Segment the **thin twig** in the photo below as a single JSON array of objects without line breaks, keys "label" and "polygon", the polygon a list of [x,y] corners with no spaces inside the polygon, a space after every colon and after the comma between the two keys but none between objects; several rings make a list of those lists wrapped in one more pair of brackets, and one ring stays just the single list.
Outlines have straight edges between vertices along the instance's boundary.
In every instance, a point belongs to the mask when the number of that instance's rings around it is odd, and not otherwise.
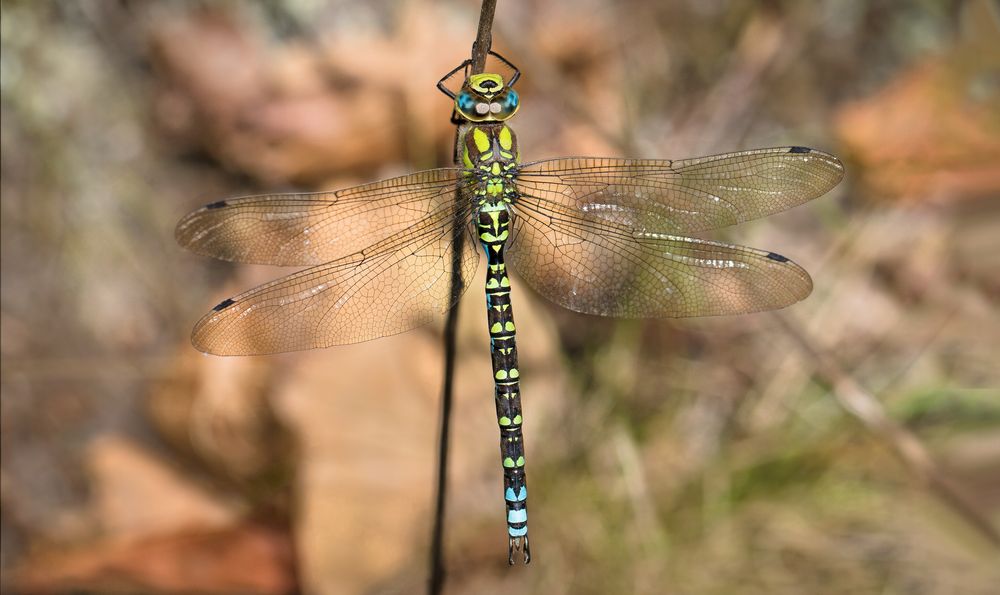
[{"label": "thin twig", "polygon": [[486,59],[492,45],[492,29],[496,4],[496,0],[483,0],[476,40],[472,47],[471,60],[472,58],[471,71],[472,74],[479,74],[484,72]]},{"label": "thin twig", "polygon": [[[444,521],[446,506],[446,492],[451,413],[453,398],[453,386],[456,351],[456,337],[459,303],[455,298],[453,308],[448,312],[444,333],[445,366],[443,392],[441,404],[434,522],[433,526],[430,563],[430,579],[428,592],[432,595],[437,595],[442,592],[445,580],[445,571],[443,557]],[[497,0],[483,0],[476,40],[473,44],[471,54],[471,72],[475,74],[484,72],[486,58],[492,43],[492,26]],[[464,248],[465,222],[456,219],[453,223],[452,244],[451,297],[460,296],[464,289],[464,280],[462,276],[462,252]],[[460,164],[458,133],[456,129],[455,164]],[[463,198],[456,188],[455,199],[459,203]]]},{"label": "thin twig", "polygon": [[874,435],[889,446],[906,467],[935,494],[961,516],[994,546],[1000,547],[1000,533],[989,518],[971,502],[944,475],[918,437],[888,416],[881,402],[859,384],[833,357],[817,348],[814,344],[795,323],[779,313],[772,313],[773,317],[785,331],[798,345],[803,353],[813,360],[817,376],[830,386],[833,395],[841,406],[860,421]]}]

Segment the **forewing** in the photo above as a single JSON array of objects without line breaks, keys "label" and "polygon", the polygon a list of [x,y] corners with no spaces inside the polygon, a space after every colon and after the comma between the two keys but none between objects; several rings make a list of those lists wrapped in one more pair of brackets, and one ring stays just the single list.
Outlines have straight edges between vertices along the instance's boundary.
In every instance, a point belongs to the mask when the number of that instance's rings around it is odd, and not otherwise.
[{"label": "forewing", "polygon": [[529,163],[520,169],[517,184],[524,194],[544,194],[547,199],[593,219],[601,219],[641,231],[665,233],[689,233],[727,226],[782,211],[817,197],[832,189],[843,177],[843,164],[833,155],[802,147],[782,147],[747,151],[677,161],[606,158],[562,158]]},{"label": "forewing", "polygon": [[[360,342],[403,332],[429,322],[456,302],[475,271],[479,257],[468,229],[469,207],[452,203],[420,221],[413,227],[401,230],[366,249],[319,266],[306,269],[224,301],[198,323],[193,331],[192,342],[200,351],[221,355],[246,355],[284,352]],[[463,245],[459,259],[463,282],[461,290],[453,294],[451,284],[452,263],[456,247],[452,224],[460,220]]]},{"label": "forewing", "polygon": [[462,179],[458,169],[435,169],[332,192],[251,196],[212,203],[185,216],[176,227],[175,237],[181,245],[199,254],[230,261],[291,266],[316,265],[352,254],[417,224],[447,203],[454,201],[456,186]]},{"label": "forewing", "polygon": [[520,197],[515,204],[514,231],[507,260],[536,291],[559,305],[581,313],[625,318],[705,316],[742,313],[781,308],[803,299],[811,292],[812,284],[808,274],[799,266],[777,254],[723,243],[638,230],[584,211],[570,208],[552,192],[538,192]]}]

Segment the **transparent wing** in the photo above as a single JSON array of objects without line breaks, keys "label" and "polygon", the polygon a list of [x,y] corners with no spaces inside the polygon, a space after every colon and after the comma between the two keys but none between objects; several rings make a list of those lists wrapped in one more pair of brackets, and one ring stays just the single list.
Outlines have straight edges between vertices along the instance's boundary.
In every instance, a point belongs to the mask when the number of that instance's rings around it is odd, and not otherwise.
[{"label": "transparent wing", "polygon": [[[360,342],[403,332],[429,322],[455,304],[475,271],[479,260],[468,225],[471,200],[455,204],[453,194],[450,201],[409,228],[400,230],[363,250],[296,273],[225,300],[197,323],[191,341],[200,351],[221,355],[246,355],[284,352]],[[463,280],[462,291],[453,294],[451,290],[451,270],[456,248],[453,223],[460,220],[464,246],[458,257]]]},{"label": "transparent wing", "polygon": [[648,230],[639,225],[626,225],[624,221],[568,204],[565,195],[556,190],[537,187],[515,201],[513,234],[507,260],[536,291],[563,307],[582,313],[626,318],[703,316],[742,313],[782,308],[806,297],[812,290],[811,279],[802,268],[780,255],[764,251]]},{"label": "transparent wing", "polygon": [[331,192],[253,196],[212,203],[185,216],[176,227],[175,237],[181,245],[199,254],[230,261],[291,266],[316,265],[357,252],[416,224],[454,198],[455,189],[461,178],[460,169],[436,169]]},{"label": "transparent wing", "polygon": [[677,161],[604,158],[561,158],[530,163],[520,168],[517,185],[525,194],[544,195],[548,201],[559,204],[591,220],[601,219],[637,230],[665,233],[689,233],[718,228],[776,213],[820,196],[834,187],[843,177],[843,164],[832,155],[803,147],[780,147],[739,152]]}]

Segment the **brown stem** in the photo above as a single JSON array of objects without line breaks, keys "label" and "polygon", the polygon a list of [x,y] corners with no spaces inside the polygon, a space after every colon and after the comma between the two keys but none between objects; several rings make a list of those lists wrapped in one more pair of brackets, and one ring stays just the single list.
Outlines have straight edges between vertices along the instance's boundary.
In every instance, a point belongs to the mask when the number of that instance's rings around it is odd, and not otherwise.
[{"label": "brown stem", "polygon": [[818,348],[798,326],[781,314],[773,312],[773,316],[806,356],[813,360],[817,376],[831,387],[831,392],[840,405],[863,424],[867,430],[891,448],[898,458],[920,482],[925,485],[992,544],[1000,548],[1000,533],[989,518],[954,485],[946,477],[918,437],[892,419],[877,398],[863,387],[831,356]]},{"label": "brown stem", "polygon": [[[428,592],[432,595],[437,595],[442,592],[445,580],[445,571],[443,559],[444,523],[446,507],[446,485],[454,373],[456,354],[456,333],[459,308],[459,302],[455,300],[455,306],[448,312],[443,336],[445,357],[444,381],[440,417],[435,508],[430,561],[430,578]],[[471,55],[471,73],[483,73],[485,62],[492,43],[492,26],[497,0],[483,0],[476,40],[473,44]],[[460,295],[464,288],[461,266],[465,235],[463,231],[465,222],[457,220],[453,222],[452,242],[451,296]],[[458,135],[456,130],[455,157],[459,164]],[[455,201],[462,201],[462,195],[456,188]]]}]

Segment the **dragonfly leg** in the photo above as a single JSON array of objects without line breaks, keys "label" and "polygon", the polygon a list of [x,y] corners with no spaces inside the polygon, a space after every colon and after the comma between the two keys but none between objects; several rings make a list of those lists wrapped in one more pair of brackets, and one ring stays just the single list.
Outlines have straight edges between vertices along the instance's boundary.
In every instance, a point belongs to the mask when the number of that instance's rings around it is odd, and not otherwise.
[{"label": "dragonfly leg", "polygon": [[471,60],[467,59],[460,64],[455,68],[443,76],[437,83],[437,88],[453,100],[456,98],[456,94],[445,86],[445,82],[453,76],[457,72],[462,69],[467,67],[471,64]]},{"label": "dragonfly leg", "polygon": [[512,63],[508,60],[496,52],[491,50],[492,51],[487,52],[498,59],[513,70],[513,74],[510,79],[506,84],[511,87],[516,83],[519,78],[521,74],[520,70]]}]

